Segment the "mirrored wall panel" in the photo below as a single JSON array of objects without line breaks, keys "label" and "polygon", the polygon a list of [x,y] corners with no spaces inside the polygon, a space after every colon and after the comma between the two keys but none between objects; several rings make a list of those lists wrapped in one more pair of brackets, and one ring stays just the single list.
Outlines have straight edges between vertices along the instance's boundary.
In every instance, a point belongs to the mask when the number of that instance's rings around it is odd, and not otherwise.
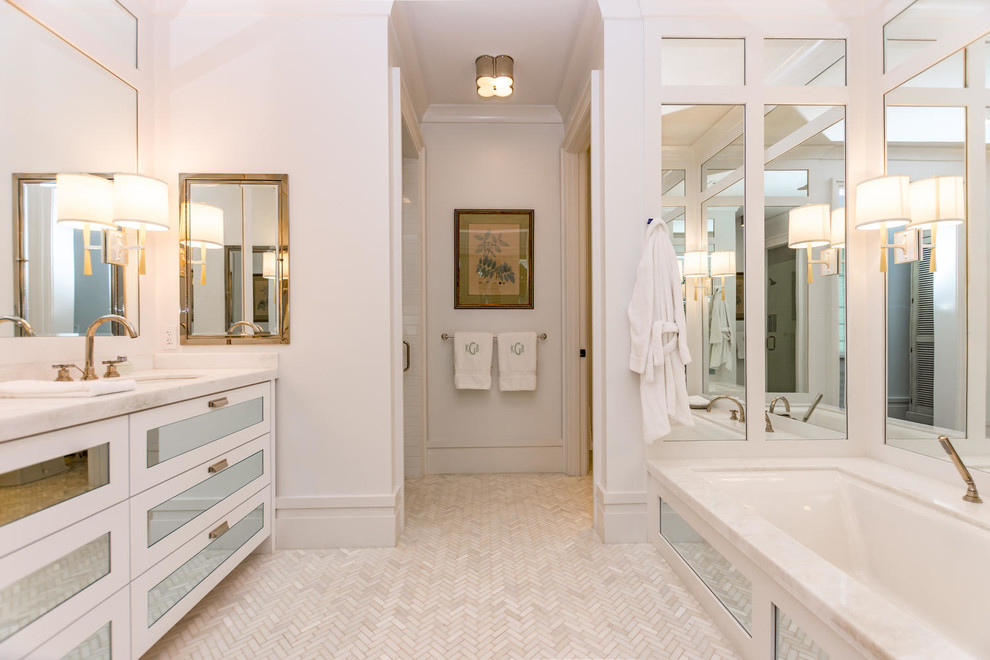
[{"label": "mirrored wall panel", "polygon": [[846,437],[845,390],[846,370],[845,347],[845,107],[778,105],[765,107],[765,171],[766,351],[767,440],[833,439]]},{"label": "mirrored wall panel", "polygon": [[743,284],[744,280],[745,192],[744,159],[744,107],[732,105],[665,105],[662,109],[663,214],[672,234],[682,273],[691,362],[687,367],[688,394],[698,396],[694,427],[675,426],[666,440],[745,440],[746,389],[745,380]]},{"label": "mirrored wall panel", "polygon": [[662,52],[661,63],[661,83],[666,86],[728,86],[743,85],[745,81],[745,39],[705,38],[662,38],[661,43]]},{"label": "mirrored wall panel", "polygon": [[[8,95],[0,106],[0,170],[8,174],[68,172],[134,172],[137,168],[137,91],[6,1],[0,4],[0,88],[19,91]],[[137,288],[112,290],[113,269],[103,261],[102,234],[98,229],[91,234],[92,275],[82,275],[83,252],[82,231],[53,227],[54,200],[49,176],[32,178],[23,187],[16,178],[0,185],[0,209],[13,210],[15,230],[21,213],[25,232],[10,232],[0,245],[0,316],[16,315],[27,319],[38,336],[77,335],[100,315],[121,311],[113,305],[124,304],[127,318],[137,324]],[[10,323],[0,323],[0,337],[24,336],[24,330]]]},{"label": "mirrored wall panel", "polygon": [[764,81],[766,85],[783,86],[844,86],[846,82],[846,47],[845,40],[839,39],[764,39]]},{"label": "mirrored wall panel", "polygon": [[181,339],[183,343],[288,342],[289,259],[288,240],[288,175],[193,174],[180,176],[182,223],[180,243]]},{"label": "mirrored wall panel", "polygon": [[963,457],[987,455],[984,429],[967,429],[967,227],[975,220],[967,212],[968,175],[965,162],[968,148],[985,149],[985,140],[978,145],[966,144],[969,119],[984,116],[985,101],[973,106],[967,102],[968,95],[953,91],[963,74],[966,88],[985,89],[985,75],[946,64],[972,57],[984,57],[985,37],[969,48],[933,66],[886,95],[887,174],[905,176],[910,182],[910,224],[880,232],[892,246],[887,256],[887,444],[945,459],[936,438],[944,434],[958,442]]},{"label": "mirrored wall panel", "polygon": [[137,67],[137,20],[125,7],[115,0],[47,0],[56,6],[97,38],[123,60]]},{"label": "mirrored wall panel", "polygon": [[957,29],[964,22],[986,10],[987,6],[986,0],[916,0],[884,26],[884,71],[890,71],[916,54],[922,52],[942,37]]}]

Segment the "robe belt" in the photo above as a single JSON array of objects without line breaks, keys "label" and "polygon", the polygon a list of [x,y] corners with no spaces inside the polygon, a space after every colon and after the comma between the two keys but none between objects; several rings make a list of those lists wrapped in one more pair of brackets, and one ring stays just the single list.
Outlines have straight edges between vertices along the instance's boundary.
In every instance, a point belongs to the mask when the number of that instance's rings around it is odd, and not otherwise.
[{"label": "robe belt", "polygon": [[[648,382],[654,382],[654,365],[661,365],[669,354],[677,350],[678,343],[679,329],[676,323],[670,322],[658,321],[653,323],[650,347],[650,355],[648,356],[645,375]],[[662,340],[664,334],[673,335],[668,341]]]}]

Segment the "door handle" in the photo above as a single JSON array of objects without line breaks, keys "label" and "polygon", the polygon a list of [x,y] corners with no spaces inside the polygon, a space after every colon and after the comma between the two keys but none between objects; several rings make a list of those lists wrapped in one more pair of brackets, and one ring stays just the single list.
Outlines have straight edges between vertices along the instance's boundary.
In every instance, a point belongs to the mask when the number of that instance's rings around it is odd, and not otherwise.
[{"label": "door handle", "polygon": [[403,340],[404,354],[404,363],[403,372],[409,371],[411,364],[410,354],[411,350],[410,345],[407,341]]},{"label": "door handle", "polygon": [[769,351],[774,351],[776,343],[776,336],[768,336],[766,342],[768,352]]}]

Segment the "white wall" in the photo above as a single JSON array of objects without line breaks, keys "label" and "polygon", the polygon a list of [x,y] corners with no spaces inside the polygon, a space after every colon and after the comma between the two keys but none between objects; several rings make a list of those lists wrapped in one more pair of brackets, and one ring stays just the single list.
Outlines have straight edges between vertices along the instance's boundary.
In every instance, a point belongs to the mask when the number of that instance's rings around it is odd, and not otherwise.
[{"label": "white wall", "polygon": [[404,431],[404,474],[408,479],[424,476],[424,458],[422,449],[424,412],[423,408],[424,396],[422,384],[424,368],[423,359],[423,317],[421,289],[422,271],[420,217],[420,194],[419,159],[404,157],[402,167],[402,294],[403,338],[409,345],[409,368],[403,375]]},{"label": "white wall", "polygon": [[[560,176],[560,149],[564,126],[558,123],[544,124],[424,123],[422,130],[429,157],[427,161],[427,193],[426,262],[428,348],[428,468],[431,473],[458,472],[559,472],[564,471],[562,429],[562,322]],[[454,209],[534,209],[534,310],[454,310]],[[493,357],[493,388],[489,391],[455,390],[453,384],[453,355],[450,342],[441,341],[440,334],[463,330],[498,331],[530,330],[548,333],[548,340],[539,343],[536,392],[499,392],[497,382],[497,357]]]},{"label": "white wall", "polygon": [[[278,479],[276,527],[278,547],[307,547],[393,545],[397,531],[397,492],[392,483],[393,447],[389,395],[392,386],[390,249],[389,90],[387,15],[325,15],[316,13],[280,16],[273,4],[268,15],[225,13],[184,13],[160,18],[158,89],[160,174],[174,186],[180,172],[288,173],[289,177],[291,344],[278,347],[280,372],[277,402],[276,472]],[[173,230],[160,258],[165,265],[157,291],[161,318],[177,323],[177,232]],[[254,347],[185,347],[182,351],[250,350]]]}]

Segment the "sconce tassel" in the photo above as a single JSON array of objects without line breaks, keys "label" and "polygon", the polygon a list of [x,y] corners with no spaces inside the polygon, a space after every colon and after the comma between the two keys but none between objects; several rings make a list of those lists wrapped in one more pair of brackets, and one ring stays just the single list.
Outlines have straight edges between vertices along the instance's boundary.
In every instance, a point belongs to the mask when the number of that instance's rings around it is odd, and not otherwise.
[{"label": "sconce tassel", "polygon": [[[885,273],[887,272],[887,247],[881,247],[880,266],[880,272]],[[886,232],[886,228],[882,231]]]},{"label": "sconce tassel", "polygon": [[83,233],[83,275],[88,276],[92,276],[92,268],[90,250],[91,230],[89,225],[87,222],[82,229]]},{"label": "sconce tassel", "polygon": [[936,225],[932,224],[930,231],[930,241],[931,245],[929,255],[930,260],[929,271],[931,273],[936,273],[936,234],[937,232]]},{"label": "sconce tassel", "polygon": [[721,277],[721,300],[725,301],[725,277]]},{"label": "sconce tassel", "polygon": [[813,282],[813,248],[809,246],[806,248],[807,260],[807,283],[810,284]]},{"label": "sconce tassel", "polygon": [[146,231],[143,227],[138,230],[138,248],[139,252],[138,257],[138,275],[146,275]]},{"label": "sconce tassel", "polygon": [[200,258],[201,264],[201,273],[200,284],[205,287],[206,283],[206,250],[205,246],[201,246]]}]

